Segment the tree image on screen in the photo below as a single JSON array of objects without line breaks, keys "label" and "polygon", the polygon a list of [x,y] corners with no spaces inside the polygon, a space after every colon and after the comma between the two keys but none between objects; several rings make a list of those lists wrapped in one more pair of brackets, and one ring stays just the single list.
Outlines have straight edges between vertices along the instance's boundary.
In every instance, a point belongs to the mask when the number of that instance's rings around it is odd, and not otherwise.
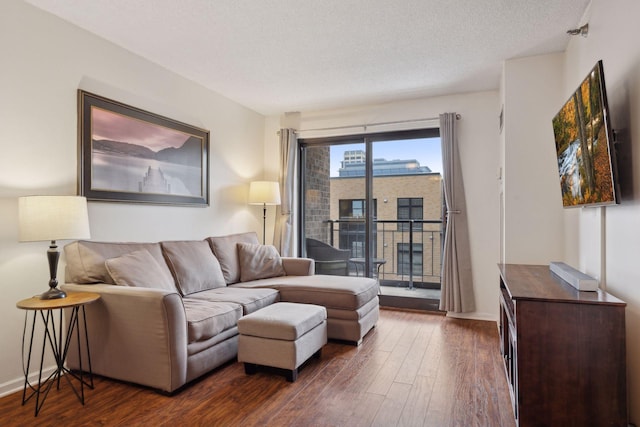
[{"label": "tree image on screen", "polygon": [[555,137],[562,196],[564,206],[575,206],[589,204],[598,204],[615,203],[615,197],[611,162],[601,87],[601,76],[598,64],[562,108],[553,120],[553,126]]}]

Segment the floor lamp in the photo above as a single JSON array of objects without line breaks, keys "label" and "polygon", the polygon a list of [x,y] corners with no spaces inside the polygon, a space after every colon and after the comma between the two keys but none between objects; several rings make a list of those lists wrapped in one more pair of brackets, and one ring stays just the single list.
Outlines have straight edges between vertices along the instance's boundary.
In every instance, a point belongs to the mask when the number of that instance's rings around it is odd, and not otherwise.
[{"label": "floor lamp", "polygon": [[256,205],[263,205],[263,244],[267,243],[266,242],[266,205],[280,205],[281,201],[280,197],[279,184],[278,182],[263,181],[255,181],[250,183],[249,196],[249,204]]},{"label": "floor lamp", "polygon": [[50,273],[49,290],[40,295],[40,299],[54,299],[66,297],[66,293],[58,288],[57,269],[60,254],[55,240],[82,239],[90,238],[90,231],[86,198],[78,196],[28,196],[19,198],[19,238],[20,242],[43,241],[50,241],[50,246],[47,255]]}]

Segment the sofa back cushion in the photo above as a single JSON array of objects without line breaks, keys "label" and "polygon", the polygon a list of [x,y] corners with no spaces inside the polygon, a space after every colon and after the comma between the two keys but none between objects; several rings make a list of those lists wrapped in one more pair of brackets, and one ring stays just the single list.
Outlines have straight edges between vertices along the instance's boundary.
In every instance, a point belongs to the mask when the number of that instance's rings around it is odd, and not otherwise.
[{"label": "sofa back cushion", "polygon": [[69,283],[89,284],[94,283],[100,283],[115,284],[115,282],[106,269],[105,263],[106,259],[115,258],[133,252],[141,250],[145,250],[149,252],[158,263],[165,273],[171,275],[163,256],[161,248],[159,243],[129,243],[109,242],[77,241],[69,244],[65,245],[64,250],[66,262],[65,281]]},{"label": "sofa back cushion", "polygon": [[213,252],[220,263],[226,284],[232,284],[240,281],[240,263],[237,246],[238,243],[244,243],[259,244],[256,232],[247,232],[232,235],[216,237],[209,237],[207,240],[211,246]]},{"label": "sofa back cushion", "polygon": [[255,280],[281,276],[286,275],[281,258],[276,248],[271,245],[267,245],[243,243],[237,243],[240,266],[241,282],[245,282]]},{"label": "sofa back cushion", "polygon": [[168,265],[175,280],[176,285],[183,296],[202,291],[226,286],[220,264],[214,255],[209,245],[206,241],[173,241],[171,242],[162,242],[161,245]]},{"label": "sofa back cushion", "polygon": [[116,258],[112,258],[105,261],[105,265],[107,270],[117,285],[161,289],[176,292],[176,287],[173,278],[165,267],[164,270],[151,254],[146,250],[139,250]]}]

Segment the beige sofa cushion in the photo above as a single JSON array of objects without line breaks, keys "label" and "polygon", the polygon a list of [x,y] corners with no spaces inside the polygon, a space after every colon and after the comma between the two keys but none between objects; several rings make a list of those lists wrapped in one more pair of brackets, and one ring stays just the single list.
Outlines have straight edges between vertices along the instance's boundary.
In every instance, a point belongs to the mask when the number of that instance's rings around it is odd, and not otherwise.
[{"label": "beige sofa cushion", "polygon": [[235,327],[242,314],[242,307],[236,304],[198,300],[187,297],[183,299],[187,321],[188,333],[188,343],[205,340],[211,338],[224,331]]},{"label": "beige sofa cushion", "polygon": [[217,259],[219,260],[224,277],[227,284],[232,284],[240,281],[240,264],[237,247],[237,243],[246,243],[259,244],[256,232],[248,232],[224,236],[207,238],[208,241]]},{"label": "beige sofa cushion", "polygon": [[240,281],[243,282],[267,278],[282,276],[286,274],[279,254],[276,248],[271,245],[252,244],[244,243],[238,243],[237,246],[240,265]]},{"label": "beige sofa cushion", "polygon": [[226,285],[219,262],[213,254],[209,245],[206,241],[172,241],[172,242],[161,242],[162,249],[179,290],[185,296],[193,293],[225,286]]},{"label": "beige sofa cushion", "polygon": [[191,294],[190,293],[189,298],[208,301],[229,302],[242,305],[243,309],[243,314],[249,314],[272,304],[279,300],[279,295],[278,290],[266,288],[242,288],[224,287]]},{"label": "beige sofa cushion", "polygon": [[91,283],[100,283],[115,284],[115,282],[107,271],[105,263],[107,259],[115,258],[125,254],[140,250],[146,250],[151,254],[161,267],[167,274],[171,275],[163,256],[161,248],[159,243],[133,243],[111,242],[78,241],[65,245],[64,249],[67,268],[65,272],[65,282],[70,283],[88,284]]},{"label": "beige sofa cushion", "polygon": [[162,268],[152,255],[146,250],[139,250],[116,258],[112,258],[105,261],[106,269],[117,285],[161,289],[165,290],[176,291],[174,280],[167,270]]},{"label": "beige sofa cushion", "polygon": [[323,275],[314,275],[312,276],[284,276],[234,284],[232,287],[240,287],[255,288],[266,287],[279,290],[280,294],[280,301],[322,305],[328,309],[356,310],[368,303],[377,296],[379,287],[376,280],[370,278]]}]

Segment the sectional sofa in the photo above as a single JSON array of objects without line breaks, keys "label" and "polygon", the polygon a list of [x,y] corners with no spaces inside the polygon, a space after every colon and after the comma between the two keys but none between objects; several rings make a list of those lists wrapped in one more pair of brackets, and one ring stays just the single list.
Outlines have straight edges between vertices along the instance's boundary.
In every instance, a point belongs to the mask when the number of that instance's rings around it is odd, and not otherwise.
[{"label": "sectional sofa", "polygon": [[[121,243],[77,241],[64,246],[66,265],[64,291],[95,292],[101,295],[100,300],[85,307],[93,373],[154,388],[167,393],[173,392],[187,383],[236,357],[238,345],[237,321],[243,316],[279,301],[321,305],[327,308],[327,338],[360,344],[366,333],[375,326],[379,316],[378,285],[373,278],[314,275],[314,263],[312,259],[280,257],[274,247],[259,244],[255,233],[242,233],[227,236],[211,237],[201,241],[173,241],[154,243]],[[69,352],[67,363],[71,369],[80,369],[77,347]]]}]

